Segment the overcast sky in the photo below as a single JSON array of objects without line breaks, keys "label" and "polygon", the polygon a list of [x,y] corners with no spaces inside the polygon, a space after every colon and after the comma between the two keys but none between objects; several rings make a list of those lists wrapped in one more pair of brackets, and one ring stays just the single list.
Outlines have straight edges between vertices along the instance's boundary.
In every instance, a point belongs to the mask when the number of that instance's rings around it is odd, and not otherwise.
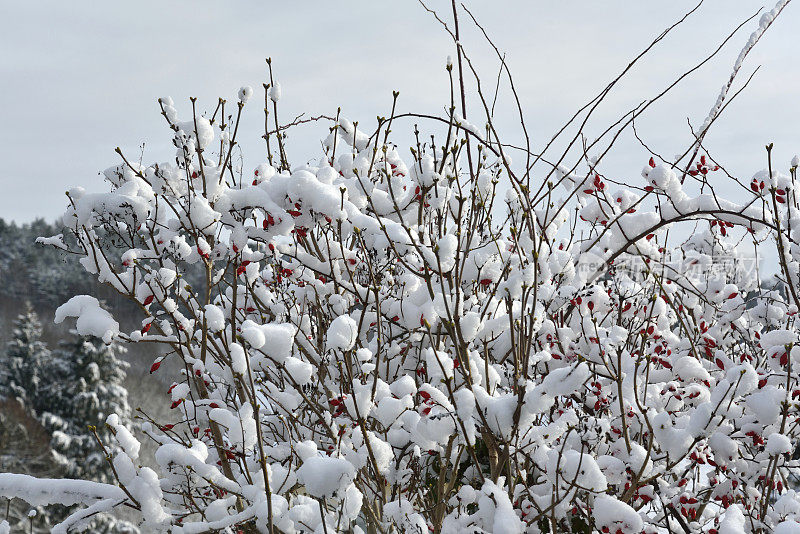
[{"label": "overcast sky", "polygon": [[[20,222],[59,216],[65,204],[64,190],[79,184],[92,191],[105,188],[97,172],[117,162],[114,147],[119,146],[137,160],[143,142],[145,163],[172,159],[171,138],[157,107],[157,97],[172,95],[184,117],[189,112],[188,96],[197,96],[200,110],[212,110],[219,95],[233,100],[242,84],[259,88],[266,75],[265,57],[270,56],[283,90],[281,115],[287,118],[301,112],[334,114],[339,105],[345,116],[373,126],[376,115],[388,115],[392,89],[401,91],[399,109],[441,114],[449,98],[444,63],[453,46],[436,21],[413,0],[315,2],[146,0],[105,2],[49,1],[3,2],[0,13],[5,23],[0,38],[0,65],[4,126],[0,131],[0,216]],[[535,147],[548,140],[557,127],[620,71],[651,39],[695,4],[683,1],[493,0],[467,3],[501,48],[513,70]],[[711,151],[733,174],[747,178],[765,165],[764,144],[774,141],[778,166],[784,166],[800,148],[798,89],[800,6],[791,3],[748,59],[738,85],[760,64],[760,72],[707,138]],[[591,131],[596,132],[635,103],[655,95],[683,71],[712,51],[730,30],[765,4],[757,0],[708,0],[698,12],[656,48],[601,111]],[[636,126],[654,150],[670,157],[691,141],[686,119],[696,126],[704,119],[744,42],[757,25],[757,19],[746,25],[712,62],[683,83]],[[241,136],[247,170],[264,160],[261,104],[255,101],[246,111]],[[607,175],[636,180],[647,154],[627,137],[603,169]],[[290,139],[290,155],[294,164],[316,157],[327,128],[321,125],[299,129]],[[462,43],[492,81],[497,67],[491,51],[465,19]],[[499,112],[499,123],[513,137],[518,132],[509,112]],[[449,15],[448,1],[430,0],[430,5]],[[394,129],[408,133],[414,125],[405,122]]]}]

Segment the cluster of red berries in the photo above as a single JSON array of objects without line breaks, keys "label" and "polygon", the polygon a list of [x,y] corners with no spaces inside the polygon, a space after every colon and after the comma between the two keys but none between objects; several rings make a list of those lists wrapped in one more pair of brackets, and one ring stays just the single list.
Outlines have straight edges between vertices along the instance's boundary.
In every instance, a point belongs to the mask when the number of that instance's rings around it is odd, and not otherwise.
[{"label": "cluster of red berries", "polygon": [[605,184],[602,180],[599,174],[595,174],[593,181],[592,187],[582,190],[586,194],[593,194],[598,191],[601,191],[605,189]]},{"label": "cluster of red berries", "polygon": [[333,416],[336,417],[343,415],[345,411],[345,402],[347,398],[347,395],[343,395],[329,400],[329,404],[334,408]]},{"label": "cluster of red berries", "polygon": [[421,411],[421,415],[425,416],[429,415],[432,407],[435,403],[430,394],[427,391],[421,390],[418,393],[418,394],[422,400],[424,406]]},{"label": "cluster of red berries", "polygon": [[692,176],[696,176],[699,174],[706,176],[709,172],[718,171],[720,166],[708,166],[705,155],[701,155],[699,163],[696,163],[696,168],[688,171],[688,174]]},{"label": "cluster of red berries", "polygon": [[710,223],[710,227],[713,228],[718,226],[720,232],[723,236],[727,236],[727,228],[733,228],[734,226],[733,222],[718,220],[712,220]]},{"label": "cluster of red berries", "polygon": [[[272,226],[276,224],[274,217],[269,213],[267,213],[265,218],[262,223],[262,226],[265,230]],[[280,222],[280,218],[278,221]]]}]

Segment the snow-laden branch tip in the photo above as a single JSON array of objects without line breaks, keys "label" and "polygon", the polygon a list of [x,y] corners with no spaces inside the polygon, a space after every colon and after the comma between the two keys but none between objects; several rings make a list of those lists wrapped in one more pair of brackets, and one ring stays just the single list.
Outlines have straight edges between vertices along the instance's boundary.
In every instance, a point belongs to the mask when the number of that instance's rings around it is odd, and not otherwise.
[{"label": "snow-laden branch tip", "polygon": [[81,505],[90,506],[107,499],[122,501],[126,499],[125,493],[118,486],[82,480],[36,478],[25,474],[0,473],[0,496],[10,499],[17,498],[23,499],[32,506],[41,506],[53,504],[61,504],[66,506]]},{"label": "snow-laden branch tip", "polygon": [[100,338],[106,343],[110,343],[119,333],[119,324],[107,310],[103,309],[97,299],[88,295],[77,295],[56,309],[54,320],[55,324],[60,324],[67,317],[77,317],[76,329],[81,335],[94,336]]}]

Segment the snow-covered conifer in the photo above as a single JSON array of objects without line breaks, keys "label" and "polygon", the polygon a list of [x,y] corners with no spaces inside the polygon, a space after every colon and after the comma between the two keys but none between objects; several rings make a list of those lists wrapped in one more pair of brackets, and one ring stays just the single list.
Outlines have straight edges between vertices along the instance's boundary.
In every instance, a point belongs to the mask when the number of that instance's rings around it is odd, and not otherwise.
[{"label": "snow-covered conifer", "polygon": [[[73,334],[71,339],[62,342],[57,350],[53,351],[53,360],[63,362],[63,367],[56,379],[52,389],[49,410],[41,415],[45,425],[52,434],[51,446],[71,478],[85,478],[107,483],[112,477],[112,470],[106,459],[106,455],[112,453],[117,446],[112,433],[105,423],[106,417],[115,413],[123,422],[128,423],[130,419],[130,409],[127,390],[124,384],[128,364],[117,357],[119,352],[125,349],[114,343],[107,345],[97,338]],[[99,439],[107,449],[100,448]]]},{"label": "snow-covered conifer", "polygon": [[26,304],[26,308],[15,320],[11,339],[8,343],[4,354],[0,359],[0,397],[16,400],[28,409],[35,412],[41,410],[44,406],[50,383],[49,376],[50,352],[45,343],[41,341],[42,331],[42,326],[37,315],[30,306]]}]

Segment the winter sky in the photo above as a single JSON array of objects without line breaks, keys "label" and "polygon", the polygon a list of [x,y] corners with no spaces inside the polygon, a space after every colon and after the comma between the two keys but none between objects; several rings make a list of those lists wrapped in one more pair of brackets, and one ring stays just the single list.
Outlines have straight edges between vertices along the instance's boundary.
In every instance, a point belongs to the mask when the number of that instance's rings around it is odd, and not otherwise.
[{"label": "winter sky", "polygon": [[[1,93],[6,124],[1,131],[0,216],[20,222],[58,216],[65,203],[64,190],[79,184],[91,191],[105,188],[97,172],[117,162],[116,145],[137,161],[144,143],[144,163],[171,159],[174,151],[155,99],[172,95],[182,116],[189,114],[188,96],[197,96],[200,110],[212,110],[219,95],[234,101],[240,85],[253,85],[257,96],[245,112],[241,134],[246,172],[263,161],[261,87],[266,75],[265,57],[270,56],[283,92],[281,115],[285,120],[302,112],[334,114],[338,105],[347,117],[373,127],[376,115],[388,115],[392,90],[400,90],[399,109],[441,114],[449,99],[444,62],[454,48],[439,24],[414,0],[276,2],[264,0],[217,2],[206,0],[101,2],[46,0],[3,3],[4,29],[0,36]],[[535,148],[540,146],[578,108],[593,96],[662,30],[694,6],[696,2],[649,0],[645,2],[597,1],[492,0],[467,3],[504,53],[514,73]],[[800,148],[798,89],[800,5],[790,4],[748,59],[736,87],[760,64],[757,76],[720,119],[707,140],[712,154],[734,174],[746,178],[765,166],[764,144],[775,141],[775,164],[782,169]],[[758,0],[708,0],[688,21],[662,42],[600,111],[588,132],[595,135],[623,112],[655,94],[712,51],[730,30],[765,4]],[[745,41],[758,24],[757,18],[745,25],[712,61],[680,85],[637,124],[637,130],[655,151],[668,156],[680,152],[691,141],[687,119],[696,127],[705,117]],[[635,181],[648,155],[629,135],[604,168],[606,174]],[[487,85],[492,86],[498,61],[467,19],[462,20],[464,46],[483,70]],[[289,154],[295,164],[318,156],[319,139],[328,133],[323,124],[300,128],[289,139]],[[513,140],[519,133],[507,102],[508,92],[501,92],[497,121]],[[449,1],[431,0],[429,4],[450,21]],[[409,134],[412,122],[395,125],[395,132]]]}]

